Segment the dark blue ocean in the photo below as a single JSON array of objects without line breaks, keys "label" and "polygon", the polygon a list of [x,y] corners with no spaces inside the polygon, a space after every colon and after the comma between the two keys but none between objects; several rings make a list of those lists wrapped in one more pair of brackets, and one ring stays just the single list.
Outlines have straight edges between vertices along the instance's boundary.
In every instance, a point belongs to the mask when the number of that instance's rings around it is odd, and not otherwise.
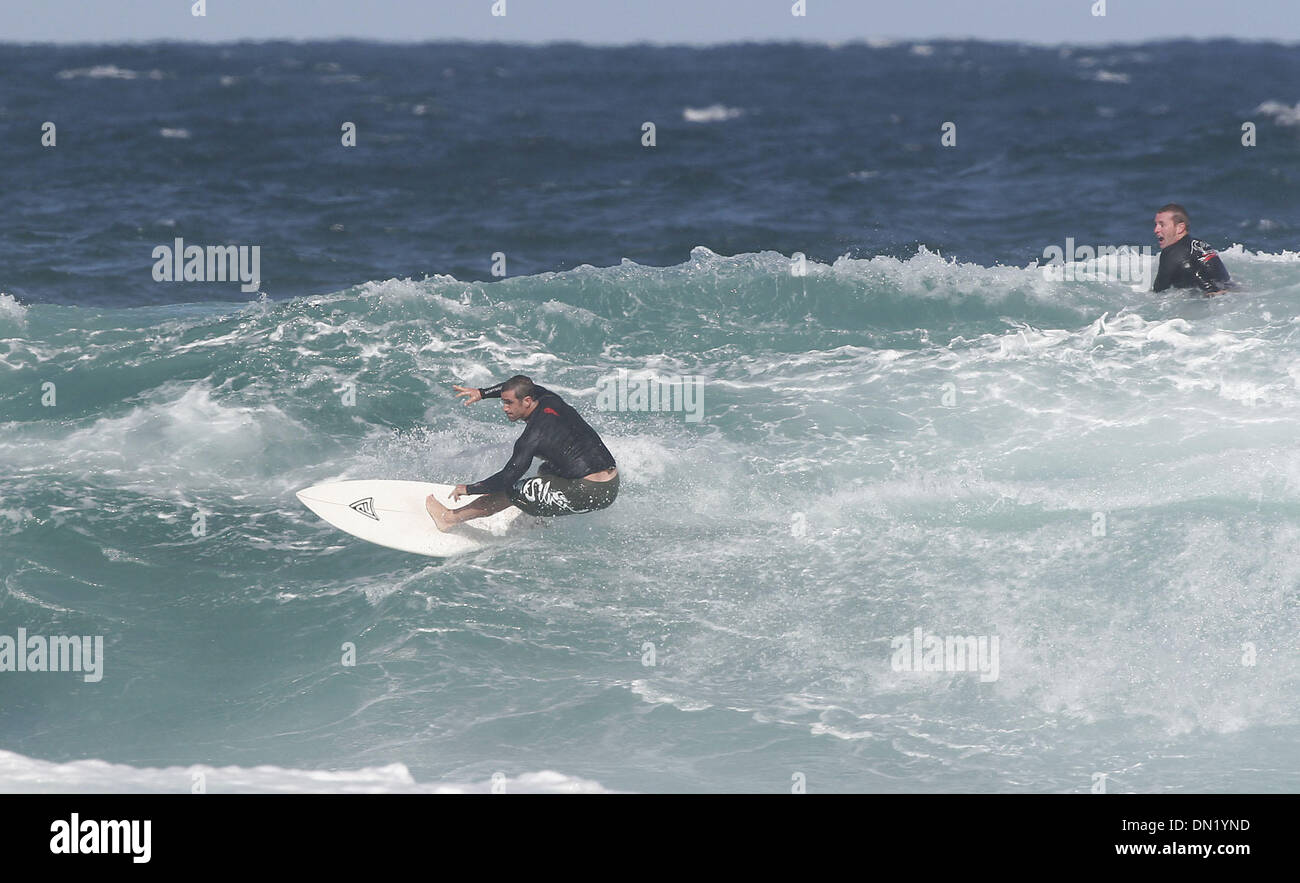
[{"label": "dark blue ocean", "polygon": [[[1266,43],[1175,42],[1103,47],[882,42],[707,47],[320,42],[0,47],[0,791],[306,791],[1090,792],[1296,791],[1300,786],[1300,328],[1299,324],[1300,48]],[[461,408],[451,384],[485,385],[524,372],[566,397],[602,435],[623,472],[618,502],[444,561],[368,545],[332,528],[298,503],[294,491],[328,480],[378,477],[462,484],[498,470],[518,433],[493,403]],[[1239,287],[1218,298],[1150,289],[1154,211],[1170,201],[1187,206],[1192,234],[1216,247]],[[598,407],[601,384],[619,375],[699,383],[703,413]],[[204,258],[174,281],[179,247],[256,249],[256,275],[216,281]],[[101,639],[94,673],[31,655],[70,636]]]}]

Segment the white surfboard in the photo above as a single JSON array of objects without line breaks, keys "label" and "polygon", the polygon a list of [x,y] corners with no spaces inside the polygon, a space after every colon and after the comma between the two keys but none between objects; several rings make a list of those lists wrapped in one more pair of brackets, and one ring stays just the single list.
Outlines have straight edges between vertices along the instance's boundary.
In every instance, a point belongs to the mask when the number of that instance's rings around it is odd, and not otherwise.
[{"label": "white surfboard", "polygon": [[454,487],[449,485],[397,480],[351,480],[316,485],[297,492],[298,499],[308,508],[332,525],[363,540],[398,550],[434,557],[446,557],[476,550],[504,534],[512,522],[521,514],[521,510],[513,506],[487,517],[466,522],[445,533],[438,529],[426,509],[426,497],[431,494],[448,508],[457,508],[475,500],[478,496],[463,496],[453,503],[449,496]]}]

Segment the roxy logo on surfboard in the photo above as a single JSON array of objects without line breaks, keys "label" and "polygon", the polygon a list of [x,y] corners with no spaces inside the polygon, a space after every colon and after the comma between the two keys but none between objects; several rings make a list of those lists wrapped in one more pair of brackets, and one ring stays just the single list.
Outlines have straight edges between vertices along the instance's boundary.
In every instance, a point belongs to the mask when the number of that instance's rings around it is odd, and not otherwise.
[{"label": "roxy logo on surfboard", "polygon": [[359,513],[376,521],[380,521],[375,511],[373,497],[367,497],[352,503],[349,507]]}]

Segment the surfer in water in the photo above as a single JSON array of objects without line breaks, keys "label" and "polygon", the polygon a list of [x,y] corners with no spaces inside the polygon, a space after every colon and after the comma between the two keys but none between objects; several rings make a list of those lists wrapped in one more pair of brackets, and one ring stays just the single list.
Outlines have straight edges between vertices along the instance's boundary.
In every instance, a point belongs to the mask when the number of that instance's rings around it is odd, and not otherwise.
[{"label": "surfer in water", "polygon": [[1208,297],[1223,293],[1231,283],[1228,272],[1213,248],[1208,243],[1189,237],[1187,211],[1180,205],[1171,203],[1160,208],[1156,214],[1154,232],[1161,249],[1158,271],[1153,288],[1153,292],[1161,292],[1171,287],[1182,288],[1200,287]]},{"label": "surfer in water", "polygon": [[[445,508],[432,494],[426,498],[426,507],[439,530],[446,531],[463,521],[488,516],[513,505],[534,516],[554,516],[590,512],[608,507],[615,499],[620,485],[615,461],[595,430],[555,393],[534,384],[528,376],[518,375],[487,389],[453,386],[458,397],[464,396],[466,406],[484,398],[501,397],[506,416],[513,422],[523,419],[527,424],[506,466],[491,477],[472,484],[456,486],[451,495],[453,502],[463,495],[484,495],[470,504],[454,509]],[[534,457],[544,458],[536,477],[523,479]]]}]

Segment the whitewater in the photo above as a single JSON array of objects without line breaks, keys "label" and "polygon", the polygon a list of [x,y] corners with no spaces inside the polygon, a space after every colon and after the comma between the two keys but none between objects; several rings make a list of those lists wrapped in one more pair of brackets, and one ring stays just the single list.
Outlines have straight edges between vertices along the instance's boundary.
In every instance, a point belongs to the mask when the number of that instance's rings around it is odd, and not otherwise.
[{"label": "whitewater", "polygon": [[[772,251],[727,255],[699,246],[673,267],[623,262],[474,282],[443,276],[376,280],[325,295],[128,307],[28,303],[0,294],[0,632],[104,636],[102,681],[66,672],[0,674],[0,790],[255,791],[1090,791],[1102,775],[1109,791],[1296,791],[1300,551],[1300,347],[1294,304],[1300,289],[1300,254],[1231,247],[1220,253],[1242,289],[1217,298],[1137,290],[1099,260],[1096,281],[1054,281],[1042,266],[982,265],[932,252],[818,261]],[[368,545],[333,529],[298,504],[293,491],[318,482],[365,477],[465,483],[498,470],[518,433],[492,402],[462,407],[451,384],[486,385],[523,372],[566,397],[602,435],[621,468],[622,492],[610,510],[557,520],[470,555],[435,561]],[[598,410],[597,387],[616,372],[702,378],[704,414]],[[920,634],[997,639],[997,678],[950,666],[900,665],[899,640]]]}]

